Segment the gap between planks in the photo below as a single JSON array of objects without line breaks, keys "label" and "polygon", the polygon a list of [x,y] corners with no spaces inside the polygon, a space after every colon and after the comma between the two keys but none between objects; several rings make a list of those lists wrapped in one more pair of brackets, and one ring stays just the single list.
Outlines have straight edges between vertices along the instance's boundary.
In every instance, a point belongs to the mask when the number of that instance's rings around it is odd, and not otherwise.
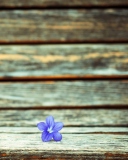
[{"label": "gap between planks", "polygon": [[76,39],[72,40],[67,40],[63,41],[57,40],[46,41],[40,40],[23,40],[11,41],[13,42],[9,41],[9,42],[5,40],[0,40],[0,45],[6,45],[4,46],[9,45],[52,45],[59,44],[57,45],[61,44],[59,45],[64,44],[84,44],[82,43],[91,44],[128,44],[128,40],[122,39],[116,39],[110,40],[112,39],[107,40],[103,39],[99,40],[101,39],[97,40],[96,39],[86,40],[79,40]]},{"label": "gap between planks", "polygon": [[125,110],[128,109],[128,105],[102,105],[92,106],[94,105],[89,106],[85,105],[87,106],[80,106],[76,105],[78,106],[28,106],[24,108],[22,107],[17,107],[19,106],[15,107],[11,106],[12,107],[0,107],[1,112],[2,110],[4,111],[8,110],[12,111],[10,110],[15,110],[15,109],[19,111],[30,110],[41,110],[39,111],[44,110],[56,110],[56,109],[60,111],[65,109],[69,109],[73,110],[78,109],[82,110],[86,109],[87,110],[91,110],[95,109],[98,110],[103,109],[108,110],[106,109],[113,110],[117,109],[121,110]]},{"label": "gap between planks", "polygon": [[4,0],[1,0],[1,2],[0,7],[5,8],[14,8],[12,9],[19,8],[30,8],[30,9],[34,7],[41,8],[54,8],[71,7],[69,8],[76,7],[115,7],[113,6],[118,7],[122,7],[120,6],[124,7],[128,6],[128,4],[127,0],[121,0],[123,1],[118,0],[114,1],[110,0],[107,1],[103,0],[73,0],[71,2],[67,0],[64,1],[60,0],[37,0],[39,1],[34,0],[30,2],[28,0],[27,2],[23,0],[21,1],[14,0],[10,0],[9,3]]},{"label": "gap between planks", "polygon": [[113,5],[109,6],[109,5],[104,6],[106,5],[97,6],[99,5],[95,6],[77,6],[79,5],[75,6],[76,5],[69,7],[71,6],[57,6],[59,7],[53,6],[48,6],[44,7],[38,6],[28,7],[30,6],[26,7],[25,6],[21,7],[16,6],[18,7],[11,7],[7,6],[3,7],[0,6],[0,10],[2,11],[3,10],[57,10],[55,9],[59,10],[63,10],[68,9],[66,10],[75,9],[100,9],[98,10],[107,9],[111,9],[109,8],[118,9],[123,9],[121,8],[126,9],[128,8],[128,5],[124,4],[125,5]]},{"label": "gap between planks", "polygon": [[66,75],[62,75],[64,76],[28,76],[16,77],[6,76],[0,77],[0,82],[16,82],[14,83],[23,82],[33,82],[48,81],[78,81],[95,80],[93,81],[98,80],[103,80],[101,81],[106,80],[126,80],[128,79],[128,75],[87,75],[83,76],[69,75],[70,76]]}]

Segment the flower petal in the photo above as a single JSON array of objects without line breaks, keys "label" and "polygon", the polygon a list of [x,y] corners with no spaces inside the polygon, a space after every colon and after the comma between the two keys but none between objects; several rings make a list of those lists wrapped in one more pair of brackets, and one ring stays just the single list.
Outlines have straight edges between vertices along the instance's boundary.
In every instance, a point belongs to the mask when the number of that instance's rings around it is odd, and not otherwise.
[{"label": "flower petal", "polygon": [[46,124],[47,124],[49,128],[54,127],[54,118],[52,116],[48,116],[46,119]]},{"label": "flower petal", "polygon": [[42,141],[46,142],[50,141],[53,137],[53,133],[50,133],[46,131],[44,131],[41,136]]},{"label": "flower petal", "polygon": [[57,132],[61,130],[63,127],[63,123],[61,122],[55,122],[55,125],[53,129],[53,132]]},{"label": "flower petal", "polygon": [[39,122],[37,125],[38,129],[41,131],[43,131],[47,129],[47,127],[45,123],[43,122]]},{"label": "flower petal", "polygon": [[55,132],[53,135],[53,139],[56,141],[61,141],[62,140],[62,136],[59,132]]}]

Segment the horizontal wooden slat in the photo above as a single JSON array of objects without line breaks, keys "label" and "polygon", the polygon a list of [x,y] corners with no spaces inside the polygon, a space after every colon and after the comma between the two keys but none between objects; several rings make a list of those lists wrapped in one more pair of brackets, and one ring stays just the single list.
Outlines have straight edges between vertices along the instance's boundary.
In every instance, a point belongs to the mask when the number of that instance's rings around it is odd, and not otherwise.
[{"label": "horizontal wooden slat", "polygon": [[68,43],[69,42],[117,42],[119,41],[128,42],[128,9],[92,9],[86,10],[88,9],[61,10],[30,10],[29,11],[23,10],[12,10],[0,11],[0,43],[47,43],[64,42]]},{"label": "horizontal wooden slat", "polygon": [[75,6],[79,7],[83,7],[100,6],[124,6],[128,5],[128,1],[126,0],[106,0],[108,1],[104,0],[74,0],[70,1],[66,0],[65,1],[59,0],[33,0],[29,1],[21,0],[23,1],[15,0],[1,0],[0,3],[0,7],[11,7],[9,8],[16,7],[37,7],[41,8],[50,7],[77,7]]},{"label": "horizontal wooden slat", "polygon": [[31,77],[32,79],[37,78],[58,78],[56,77],[63,78],[67,77],[70,78],[76,77],[78,78],[82,77],[87,78],[91,77],[95,78],[99,76],[104,77],[113,77],[117,76],[120,77],[124,76],[128,76],[128,45],[118,45],[120,44],[114,45],[94,45],[92,44],[88,45],[83,44],[81,45],[48,45],[22,46],[18,45],[6,46],[0,46],[0,79],[9,79],[22,78],[26,79]]},{"label": "horizontal wooden slat", "polygon": [[127,105],[128,103],[128,80],[110,81],[101,81],[97,80],[95,81],[73,81],[75,82],[61,81],[56,82],[54,81],[37,82],[17,83],[0,83],[0,108],[4,108],[8,107],[15,108],[25,108],[30,107],[28,108],[45,107],[56,107],[60,108],[67,107],[87,107],[96,106],[94,107],[103,106],[107,106],[109,107],[114,106],[118,106]]},{"label": "horizontal wooden slat", "polygon": [[[63,129],[61,131],[62,134],[102,134],[100,133],[107,134],[128,134],[128,128],[126,127],[63,127]],[[0,133],[3,133],[8,134],[6,133],[13,134],[11,133],[16,134],[33,134],[41,132],[34,127],[0,127]]]},{"label": "horizontal wooden slat", "polygon": [[0,110],[0,126],[7,127],[7,126],[22,127],[36,127],[36,124],[41,121],[45,121],[45,118],[49,115],[55,116],[54,117],[56,121],[58,121],[63,122],[65,127],[78,126],[82,126],[86,127],[93,126],[93,127],[100,126],[104,127],[105,126],[115,127],[118,126],[128,126],[128,110],[126,109],[121,110],[119,109],[111,109],[113,110],[107,109],[80,109],[73,109],[75,110],[67,109],[64,109],[60,110]]},{"label": "horizontal wooden slat", "polygon": [[46,160],[50,159],[67,160],[67,159],[78,160],[78,158],[82,160],[85,159],[103,160],[110,159],[114,159],[119,160],[124,159],[126,160],[128,157],[128,148],[127,141],[128,139],[127,135],[114,135],[98,134],[63,134],[63,140],[59,143],[52,141],[48,143],[42,143],[40,137],[40,133],[38,134],[18,134],[12,133],[10,134],[0,133],[0,145],[1,143],[0,150],[0,157],[7,160],[10,159],[25,159],[23,160],[32,159],[46,159]]}]

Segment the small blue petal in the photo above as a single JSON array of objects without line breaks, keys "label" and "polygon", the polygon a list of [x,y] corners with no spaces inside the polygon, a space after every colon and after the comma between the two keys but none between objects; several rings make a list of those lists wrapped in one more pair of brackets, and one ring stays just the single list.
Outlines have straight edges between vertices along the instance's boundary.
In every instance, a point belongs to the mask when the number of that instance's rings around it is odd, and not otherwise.
[{"label": "small blue petal", "polygon": [[38,129],[41,131],[45,131],[47,128],[46,124],[43,122],[39,122],[37,125]]},{"label": "small blue petal", "polygon": [[46,142],[50,141],[53,137],[53,133],[50,133],[46,131],[44,131],[41,136],[42,141]]},{"label": "small blue petal", "polygon": [[53,132],[57,132],[61,130],[63,127],[63,123],[61,122],[55,122],[55,125],[53,129]]},{"label": "small blue petal", "polygon": [[53,134],[53,139],[56,141],[61,141],[62,139],[62,135],[58,132],[57,132]]},{"label": "small blue petal", "polygon": [[46,124],[47,124],[49,128],[54,127],[55,122],[54,124],[54,118],[52,116],[48,116],[46,119]]}]

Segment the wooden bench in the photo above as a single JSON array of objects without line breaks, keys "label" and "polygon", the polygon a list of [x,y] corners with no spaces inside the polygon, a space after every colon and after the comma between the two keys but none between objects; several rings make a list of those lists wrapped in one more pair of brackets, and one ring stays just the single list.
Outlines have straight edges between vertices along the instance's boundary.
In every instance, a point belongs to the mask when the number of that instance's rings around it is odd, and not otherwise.
[{"label": "wooden bench", "polygon": [[[37,0],[28,1],[24,0],[1,0],[0,3],[0,94],[0,160],[38,160],[42,159],[49,160],[86,160],[113,160],[128,160],[128,8],[128,0],[71,0]],[[60,121],[64,123],[64,127],[61,132],[63,136],[62,142],[58,142],[51,141],[46,143],[42,142],[40,137],[41,133],[36,126],[37,123],[44,120],[49,115],[53,115],[56,121]]]}]

